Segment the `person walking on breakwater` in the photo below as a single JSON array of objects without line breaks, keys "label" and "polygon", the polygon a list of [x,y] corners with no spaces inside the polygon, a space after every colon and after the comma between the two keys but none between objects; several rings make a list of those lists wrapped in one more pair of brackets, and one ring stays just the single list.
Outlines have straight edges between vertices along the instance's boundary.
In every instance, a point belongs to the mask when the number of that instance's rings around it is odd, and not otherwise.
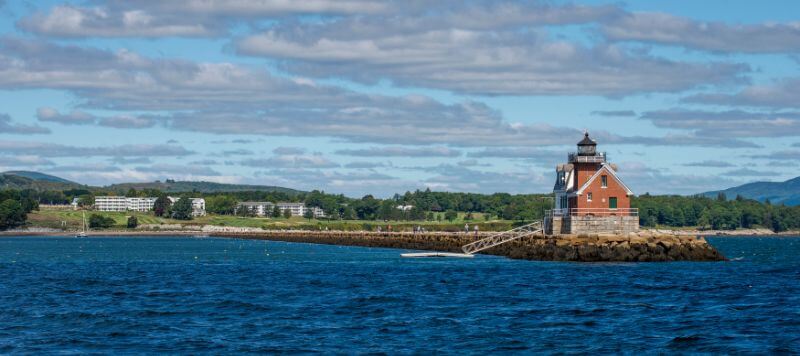
[{"label": "person walking on breakwater", "polygon": [[474,227],[474,231],[476,238],[479,234],[479,228],[477,224],[475,224]]},{"label": "person walking on breakwater", "polygon": [[469,232],[469,225],[467,224],[464,225],[464,230],[465,234],[468,234]]}]

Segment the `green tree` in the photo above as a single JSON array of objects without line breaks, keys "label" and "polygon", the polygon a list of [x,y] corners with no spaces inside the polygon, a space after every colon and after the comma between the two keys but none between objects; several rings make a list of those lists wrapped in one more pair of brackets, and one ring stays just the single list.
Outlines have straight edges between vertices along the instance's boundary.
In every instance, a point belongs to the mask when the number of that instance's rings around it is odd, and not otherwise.
[{"label": "green tree", "polygon": [[287,219],[291,218],[292,216],[291,210],[287,208],[283,212],[283,217]]},{"label": "green tree", "polygon": [[282,214],[282,213],[278,205],[274,205],[273,208],[271,215],[274,218],[280,218]]},{"label": "green tree", "polygon": [[92,214],[89,219],[89,228],[109,228],[114,226],[115,222],[113,218],[104,216],[99,214]]},{"label": "green tree", "polygon": [[348,206],[344,209],[342,216],[344,220],[353,220],[357,218],[355,210],[352,207]]},{"label": "green tree", "polygon": [[458,215],[456,211],[452,210],[447,210],[444,215],[444,218],[447,220],[452,222],[453,221],[457,218]]},{"label": "green tree", "polygon": [[27,216],[21,204],[15,200],[11,199],[5,199],[0,205],[0,231],[19,226],[25,223]]},{"label": "green tree", "polygon": [[95,201],[94,196],[91,194],[86,194],[79,196],[78,204],[80,207],[84,207],[84,208],[93,206]]},{"label": "green tree", "polygon": [[171,217],[178,220],[192,220],[192,204],[190,198],[182,197],[171,207],[170,212]]},{"label": "green tree", "polygon": [[206,202],[206,210],[211,213],[222,215],[233,215],[237,210],[238,202],[235,197],[228,195],[218,195],[205,198]]},{"label": "green tree", "polygon": [[157,198],[154,203],[153,210],[155,216],[160,217],[167,215],[169,211],[171,206],[171,202],[166,195],[162,195]]},{"label": "green tree", "polygon": [[303,215],[305,219],[312,220],[314,217],[314,212],[312,207],[307,207],[307,209],[305,210]]},{"label": "green tree", "polygon": [[425,220],[426,216],[425,211],[421,208],[420,207],[415,205],[410,211],[409,214],[409,219],[411,220],[418,221]]},{"label": "green tree", "polygon": [[138,218],[135,216],[130,216],[127,220],[127,228],[132,229],[136,228],[138,225]]}]

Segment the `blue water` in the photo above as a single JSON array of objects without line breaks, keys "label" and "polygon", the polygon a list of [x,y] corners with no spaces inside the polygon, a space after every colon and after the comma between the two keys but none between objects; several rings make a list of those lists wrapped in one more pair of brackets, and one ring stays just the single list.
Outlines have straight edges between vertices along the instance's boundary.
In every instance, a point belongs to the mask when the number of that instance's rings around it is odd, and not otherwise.
[{"label": "blue water", "polygon": [[657,353],[678,352],[751,353],[800,352],[800,238],[722,238],[709,240],[734,261],[718,263],[624,263],[588,264],[520,261],[484,256],[471,259],[401,259],[397,250],[207,238],[98,238],[14,237],[0,239],[0,353],[107,352],[146,353],[312,352],[333,353],[479,353],[602,352]]}]

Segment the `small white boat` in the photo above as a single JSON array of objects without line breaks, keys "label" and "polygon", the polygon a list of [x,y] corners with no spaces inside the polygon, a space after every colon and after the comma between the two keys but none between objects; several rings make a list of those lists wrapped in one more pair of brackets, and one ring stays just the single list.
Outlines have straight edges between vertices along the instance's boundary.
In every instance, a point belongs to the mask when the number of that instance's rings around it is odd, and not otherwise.
[{"label": "small white boat", "polygon": [[88,236],[86,233],[86,225],[85,210],[83,213],[83,231],[77,233],[75,237],[78,238],[84,238]]},{"label": "small white boat", "polygon": [[473,254],[460,253],[438,252],[419,252],[417,253],[405,253],[401,254],[401,257],[408,258],[416,258],[437,257],[443,257],[466,258],[474,258]]}]

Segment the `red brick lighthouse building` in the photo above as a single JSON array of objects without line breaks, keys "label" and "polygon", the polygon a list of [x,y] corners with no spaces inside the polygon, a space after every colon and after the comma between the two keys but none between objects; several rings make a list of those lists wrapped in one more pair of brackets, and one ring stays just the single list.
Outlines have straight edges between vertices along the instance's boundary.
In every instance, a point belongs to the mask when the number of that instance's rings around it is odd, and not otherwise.
[{"label": "red brick lighthouse building", "polygon": [[556,166],[556,182],[554,188],[554,209],[545,215],[545,232],[552,234],[569,233],[573,234],[588,233],[625,233],[638,230],[638,211],[630,208],[630,198],[633,194],[618,175],[618,167],[608,162],[606,152],[598,152],[596,143],[587,132],[577,146],[577,152],[567,154],[569,162]]}]

